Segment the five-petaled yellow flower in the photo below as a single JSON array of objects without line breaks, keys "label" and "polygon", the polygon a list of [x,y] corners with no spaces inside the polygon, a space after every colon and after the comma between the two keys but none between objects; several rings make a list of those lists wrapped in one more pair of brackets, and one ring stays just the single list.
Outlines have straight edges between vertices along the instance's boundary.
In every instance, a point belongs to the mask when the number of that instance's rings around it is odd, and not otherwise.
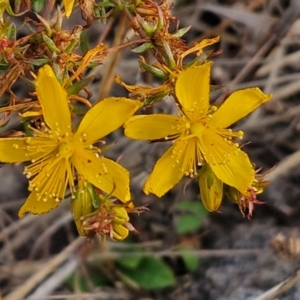
[{"label": "five-petaled yellow flower", "polygon": [[36,92],[42,108],[45,122],[40,130],[32,128],[33,137],[0,138],[0,161],[8,163],[31,161],[30,165],[25,168],[24,172],[30,180],[29,187],[31,193],[19,211],[19,216],[23,217],[26,212],[37,214],[45,213],[58,206],[65,195],[68,186],[73,196],[76,191],[75,181],[79,178],[92,184],[103,191],[112,195],[124,202],[130,200],[129,183],[129,175],[127,170],[117,163],[102,156],[100,149],[92,144],[118,128],[142,105],[138,102],[123,98],[107,98],[98,103],[87,112],[76,130],[72,130],[71,116],[68,104],[68,96],[57,79],[51,67],[47,65],[40,69],[36,81]]},{"label": "five-petaled yellow flower", "polygon": [[202,65],[190,67],[180,73],[175,85],[175,93],[178,100],[181,114],[177,116],[159,114],[132,116],[125,124],[125,135],[134,139],[153,140],[172,140],[173,144],[157,162],[144,187],[145,194],[153,193],[160,197],[178,183],[184,175],[194,177],[198,175],[198,169],[206,161],[219,180],[235,188],[243,194],[248,194],[247,190],[253,181],[255,174],[253,166],[246,153],[240,149],[234,138],[242,138],[243,132],[235,132],[226,128],[245,116],[262,104],[270,99],[272,95],[266,95],[258,88],[249,88],[237,91],[230,95],[223,105],[219,109],[209,104],[211,61]]}]

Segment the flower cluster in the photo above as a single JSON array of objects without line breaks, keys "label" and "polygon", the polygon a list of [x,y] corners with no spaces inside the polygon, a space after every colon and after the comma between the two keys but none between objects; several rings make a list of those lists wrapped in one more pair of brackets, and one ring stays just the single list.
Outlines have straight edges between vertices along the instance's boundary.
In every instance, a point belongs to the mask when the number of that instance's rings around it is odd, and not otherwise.
[{"label": "flower cluster", "polygon": [[[220,52],[209,47],[218,43],[220,37],[205,39],[190,45],[181,38],[191,27],[179,28],[179,22],[171,13],[171,6],[164,0],[159,4],[152,0],[143,0],[130,3],[126,1],[105,1],[100,4],[90,1],[63,0],[64,9],[50,15],[55,2],[51,1],[45,7],[33,7],[27,1],[23,12],[13,11],[9,1],[2,1],[0,13],[0,96],[8,96],[8,101],[0,110],[3,114],[0,121],[4,128],[12,111],[17,111],[24,124],[24,131],[5,132],[0,139],[0,163],[16,163],[27,162],[23,173],[29,180],[29,196],[18,212],[21,219],[27,213],[42,215],[57,207],[64,199],[71,198],[70,208],[79,234],[89,237],[96,233],[117,240],[124,240],[130,231],[136,231],[129,221],[128,213],[141,213],[146,207],[134,208],[130,187],[130,173],[121,164],[105,156],[105,137],[123,126],[126,137],[154,142],[167,142],[171,145],[156,163],[144,186],[145,195],[151,193],[161,197],[178,183],[186,175],[199,183],[201,200],[208,211],[218,211],[225,194],[237,204],[243,215],[252,216],[253,204],[260,203],[256,196],[268,185],[262,176],[255,172],[254,165],[236,140],[243,138],[243,132],[232,130],[228,128],[271,99],[271,95],[265,94],[257,87],[234,91],[219,108],[210,103],[212,57]],[[129,97],[101,97],[93,106],[90,100],[92,93],[87,89],[94,79],[93,75],[87,76],[86,69],[102,66],[109,55],[115,55],[129,46],[133,52],[141,55],[138,60],[141,70],[159,80],[159,86],[142,86],[126,84],[120,76],[113,74],[115,81],[129,91]],[[131,27],[138,38],[128,42],[121,38],[112,46],[103,41],[92,48],[85,37],[85,30],[98,20],[106,21],[122,14],[119,30],[125,34],[124,28]],[[157,114],[134,115],[140,108],[153,106],[169,95],[173,96],[178,115]],[[6,14],[17,17],[32,9],[45,11],[42,15],[36,14],[38,21],[27,18],[23,22],[30,30],[29,34],[19,39],[15,25],[5,18]],[[71,18],[78,5],[83,19],[87,23],[67,30],[62,28],[64,17]],[[16,82],[21,80],[31,88],[30,99],[26,97],[19,99],[12,88]],[[152,54],[151,64],[146,57],[145,52]]]}]

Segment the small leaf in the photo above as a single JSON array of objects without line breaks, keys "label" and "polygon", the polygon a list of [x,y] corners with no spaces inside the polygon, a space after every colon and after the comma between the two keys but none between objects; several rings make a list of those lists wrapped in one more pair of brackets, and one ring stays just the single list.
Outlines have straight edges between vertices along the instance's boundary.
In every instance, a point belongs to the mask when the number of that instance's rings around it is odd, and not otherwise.
[{"label": "small leaf", "polygon": [[193,215],[184,215],[186,216],[181,216],[177,217],[176,227],[177,233],[181,235],[184,234],[195,231],[201,227],[203,221],[199,216]]},{"label": "small leaf", "polygon": [[203,206],[199,201],[191,202],[193,201],[182,201],[178,203],[177,203],[175,207],[175,208],[178,213],[178,215],[176,221],[176,225],[177,225],[176,229],[178,234],[184,234],[195,231],[195,230],[199,229],[202,225],[203,221],[208,213],[207,212]]},{"label": "small leaf", "polygon": [[174,37],[180,38],[181,37],[190,30],[191,26],[187,26],[189,27],[182,28],[177,31],[175,31],[177,32],[171,35]]},{"label": "small leaf", "polygon": [[122,267],[129,269],[137,269],[138,265],[140,264],[142,259],[144,259],[140,256],[131,256],[129,257],[122,257],[118,259],[117,258],[117,263]]},{"label": "small leaf", "polygon": [[180,253],[181,253],[181,257],[184,263],[186,268],[189,272],[193,272],[197,269],[199,262],[199,257],[196,255],[191,254],[187,253],[187,252],[192,249],[189,248],[183,247],[179,249]]},{"label": "small leaf", "polygon": [[138,264],[137,268],[124,270],[123,271],[132,281],[136,282],[139,287],[150,290],[165,288],[170,286],[174,286],[176,282],[175,277],[169,266],[160,259],[153,257],[143,257],[139,264]]},{"label": "small leaf", "polygon": [[48,58],[41,58],[37,59],[27,60],[28,63],[33,65],[36,66],[42,66],[48,63],[49,63],[50,59]]},{"label": "small leaf", "polygon": [[70,85],[67,87],[67,91],[68,95],[77,95],[81,90],[87,86],[94,80],[94,76],[91,76],[79,81],[72,85]]},{"label": "small leaf", "polygon": [[189,272],[193,272],[197,269],[199,262],[199,258],[197,256],[189,254],[184,254],[183,253],[182,258],[184,262],[185,266]]}]

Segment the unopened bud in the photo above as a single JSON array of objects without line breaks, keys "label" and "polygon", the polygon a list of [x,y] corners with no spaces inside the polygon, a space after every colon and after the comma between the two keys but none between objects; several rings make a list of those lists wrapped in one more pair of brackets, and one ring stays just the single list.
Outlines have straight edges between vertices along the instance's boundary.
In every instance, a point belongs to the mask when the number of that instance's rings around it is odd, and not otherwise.
[{"label": "unopened bud", "polygon": [[223,182],[219,179],[216,176],[207,163],[202,168],[199,175],[199,182],[201,199],[204,207],[210,212],[218,210],[221,204],[223,196]]},{"label": "unopened bud", "polygon": [[168,74],[161,69],[157,67],[150,65],[142,61],[140,61],[140,64],[143,69],[152,74],[156,77],[160,79],[166,80],[169,76]]}]

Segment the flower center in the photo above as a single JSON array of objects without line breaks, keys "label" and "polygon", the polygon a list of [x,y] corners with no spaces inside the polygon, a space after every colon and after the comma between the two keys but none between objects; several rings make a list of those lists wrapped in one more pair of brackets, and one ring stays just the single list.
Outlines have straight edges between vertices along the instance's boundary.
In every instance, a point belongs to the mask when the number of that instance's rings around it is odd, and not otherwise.
[{"label": "flower center", "polygon": [[74,145],[73,141],[65,141],[60,144],[58,151],[59,156],[63,157],[63,158],[67,159],[71,157],[74,151],[75,146]]},{"label": "flower center", "polygon": [[198,123],[195,123],[191,124],[190,130],[191,134],[195,135],[195,136],[199,137],[203,134],[204,128],[203,124],[196,122]]}]

